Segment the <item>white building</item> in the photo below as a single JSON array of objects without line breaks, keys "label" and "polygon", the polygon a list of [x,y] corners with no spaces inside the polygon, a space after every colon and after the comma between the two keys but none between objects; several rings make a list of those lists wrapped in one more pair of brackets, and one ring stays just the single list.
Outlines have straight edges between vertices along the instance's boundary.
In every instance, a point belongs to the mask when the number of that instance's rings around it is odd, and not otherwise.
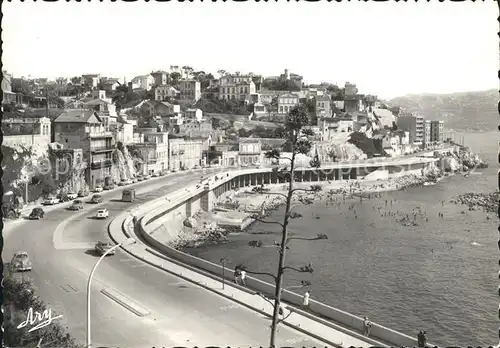
[{"label": "white building", "polygon": [[219,99],[226,100],[233,100],[244,101],[250,99],[250,95],[256,93],[256,87],[254,82],[251,80],[254,78],[250,75],[228,75],[220,78],[219,91]]},{"label": "white building", "polygon": [[185,113],[184,114],[186,120],[191,120],[199,122],[202,122],[203,120],[203,113],[201,109],[195,108],[197,109],[187,109]]},{"label": "white building", "polygon": [[131,80],[133,90],[134,89],[139,88],[146,90],[147,91],[148,91],[153,87],[155,80],[153,76],[151,75],[144,75],[142,76],[138,76]]},{"label": "white building", "polygon": [[164,101],[168,99],[169,98],[175,98],[179,95],[179,91],[177,90],[173,87],[169,85],[161,85],[156,87],[155,88],[155,100],[160,101]]}]

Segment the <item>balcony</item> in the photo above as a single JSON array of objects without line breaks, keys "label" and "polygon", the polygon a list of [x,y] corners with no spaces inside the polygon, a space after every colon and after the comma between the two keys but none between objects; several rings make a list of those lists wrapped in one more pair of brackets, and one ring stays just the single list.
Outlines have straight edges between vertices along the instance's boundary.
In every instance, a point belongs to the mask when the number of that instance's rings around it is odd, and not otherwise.
[{"label": "balcony", "polygon": [[108,159],[103,161],[97,162],[92,162],[91,165],[91,169],[94,170],[103,168],[107,168],[111,167],[113,163],[111,159]]},{"label": "balcony", "polygon": [[102,146],[100,147],[91,147],[91,152],[94,153],[98,153],[109,152],[113,151],[113,148],[110,146]]},{"label": "balcony", "polygon": [[95,132],[89,133],[89,137],[92,138],[108,138],[113,137],[113,136],[112,132],[108,131],[105,131],[101,132]]}]

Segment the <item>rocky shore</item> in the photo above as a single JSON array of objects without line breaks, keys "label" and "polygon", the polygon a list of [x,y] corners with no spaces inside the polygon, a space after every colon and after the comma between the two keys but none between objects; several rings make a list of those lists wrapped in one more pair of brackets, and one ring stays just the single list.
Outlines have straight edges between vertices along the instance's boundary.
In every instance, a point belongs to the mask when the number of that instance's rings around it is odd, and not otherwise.
[{"label": "rocky shore", "polygon": [[468,206],[469,210],[476,210],[481,209],[487,212],[491,212],[492,213],[497,212],[500,198],[500,192],[495,192],[493,193],[468,193],[460,195],[452,199],[451,202],[452,203]]}]

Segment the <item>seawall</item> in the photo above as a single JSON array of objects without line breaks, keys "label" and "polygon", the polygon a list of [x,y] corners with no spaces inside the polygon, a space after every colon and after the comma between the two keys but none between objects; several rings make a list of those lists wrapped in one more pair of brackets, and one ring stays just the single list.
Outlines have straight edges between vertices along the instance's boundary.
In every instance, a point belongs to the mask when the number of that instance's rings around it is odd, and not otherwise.
[{"label": "seawall", "polygon": [[[139,230],[147,244],[164,254],[186,264],[209,272],[222,277],[222,267],[218,265],[177,250],[169,246],[177,237],[182,229],[184,219],[195,214],[202,206],[203,196],[208,194],[205,185],[198,184],[183,188],[170,195],[165,199],[166,203],[149,211],[143,209],[144,214],[138,222]],[[361,332],[363,319],[359,317],[317,301],[310,300],[310,309],[316,314]],[[211,177],[211,190],[215,190],[220,187],[232,189],[227,183],[234,182],[244,182],[248,187],[257,184],[257,180],[248,180],[240,177],[265,172],[270,172],[270,167],[261,169],[252,169],[235,172],[220,173]],[[417,346],[416,339],[373,322],[371,337],[395,346]],[[248,276],[246,285],[253,290],[273,297],[275,285]],[[298,294],[285,290],[283,294],[283,301],[300,307],[302,303],[302,296]],[[403,174],[401,170],[383,169],[377,168],[385,173],[399,176]],[[234,279],[233,271],[225,269],[225,275]],[[317,178],[307,177],[315,180],[310,182],[319,181],[319,174]],[[424,163],[429,163],[433,160],[429,160]],[[215,176],[219,177],[216,181]]]}]

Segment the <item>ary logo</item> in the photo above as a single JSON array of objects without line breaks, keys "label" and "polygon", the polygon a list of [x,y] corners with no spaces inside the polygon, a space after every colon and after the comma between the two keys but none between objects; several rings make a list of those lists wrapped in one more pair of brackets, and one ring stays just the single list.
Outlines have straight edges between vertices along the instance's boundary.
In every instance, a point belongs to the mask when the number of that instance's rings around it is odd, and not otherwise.
[{"label": "ary logo", "polygon": [[54,320],[62,318],[64,316],[60,315],[52,318],[52,309],[45,310],[41,313],[34,311],[31,307],[28,311],[26,320],[17,326],[17,329],[20,329],[30,325],[31,327],[28,332],[32,332],[47,326],[51,324]]}]

